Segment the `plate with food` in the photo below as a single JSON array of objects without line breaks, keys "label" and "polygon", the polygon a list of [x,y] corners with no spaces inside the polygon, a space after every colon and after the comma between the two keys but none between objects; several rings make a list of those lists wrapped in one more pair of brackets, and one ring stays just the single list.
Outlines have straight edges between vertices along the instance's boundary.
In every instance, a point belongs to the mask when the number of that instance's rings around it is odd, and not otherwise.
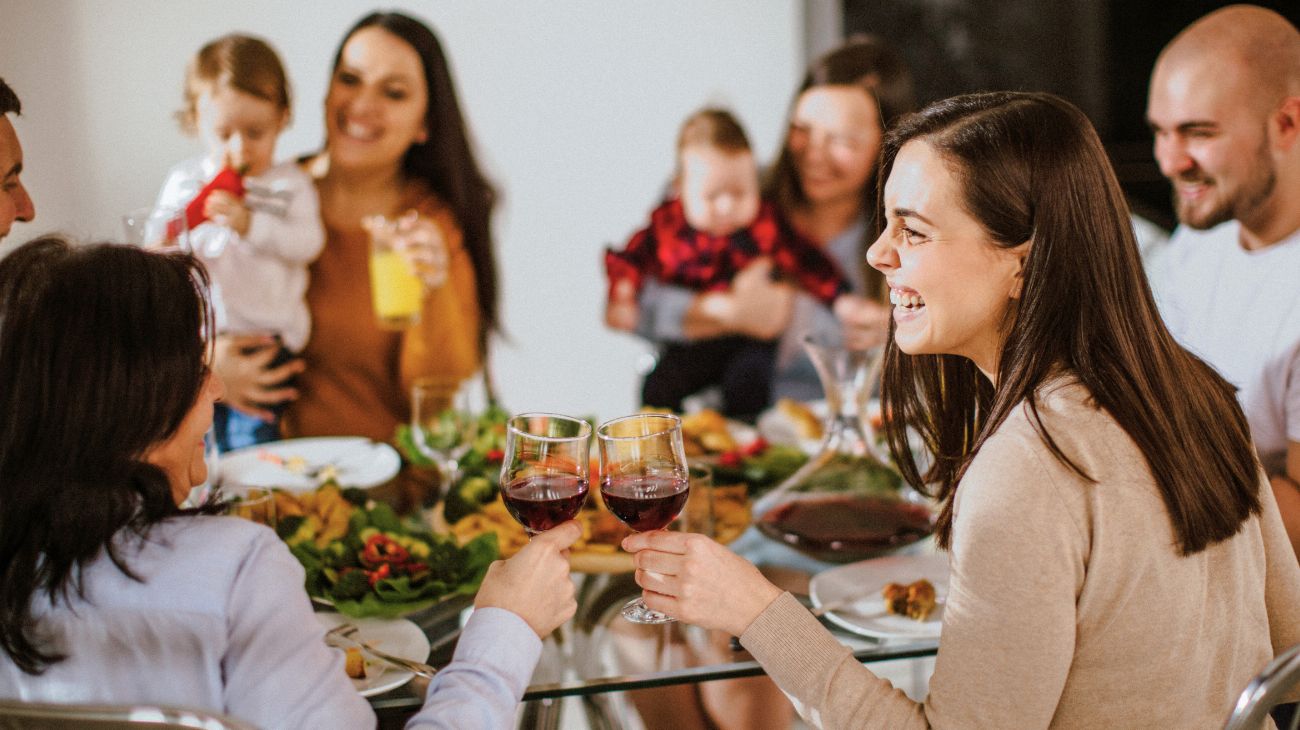
[{"label": "plate with food", "polygon": [[292,491],[310,491],[330,481],[344,487],[365,489],[385,483],[396,476],[401,467],[400,455],[391,446],[362,437],[324,437],[281,440],[234,450],[219,456],[220,483],[228,490],[234,488],[274,488]]},{"label": "plate with food", "polygon": [[825,401],[806,403],[788,398],[781,398],[770,408],[760,414],[757,423],[757,430],[760,436],[770,443],[789,446],[796,446],[810,454],[818,451],[825,432],[825,425],[828,413],[828,407]]},{"label": "plate with food", "polygon": [[326,637],[326,643],[345,652],[345,669],[354,686],[364,698],[396,688],[413,679],[413,673],[377,658],[360,648],[359,644],[364,644],[383,652],[409,661],[426,662],[430,652],[430,642],[415,623],[405,619],[349,618],[336,613],[319,612],[315,614],[316,619],[327,631],[347,622],[355,626],[358,630],[350,635],[350,639]]},{"label": "plate with food", "polygon": [[882,639],[937,639],[940,635],[945,602],[948,592],[949,564],[946,552],[882,557],[829,569],[813,577],[810,584],[810,594],[815,610],[831,622],[851,632]]},{"label": "plate with food", "polygon": [[366,499],[360,490],[344,491],[329,483],[312,493],[275,492],[276,531],[305,569],[305,588],[317,603],[330,605],[347,616],[396,618],[424,610],[452,597],[473,595],[498,553],[496,535],[483,535],[460,543],[445,535],[434,534],[418,518],[402,519],[386,504]]}]

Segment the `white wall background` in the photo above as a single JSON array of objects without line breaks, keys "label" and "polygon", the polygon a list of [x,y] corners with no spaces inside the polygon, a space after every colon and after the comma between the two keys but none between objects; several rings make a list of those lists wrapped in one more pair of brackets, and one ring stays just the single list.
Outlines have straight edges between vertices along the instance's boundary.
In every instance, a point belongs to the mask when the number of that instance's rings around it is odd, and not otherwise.
[{"label": "white wall background", "polygon": [[[604,329],[602,245],[622,242],[644,220],[670,174],[676,126],[687,113],[708,102],[729,105],[745,123],[760,159],[775,152],[792,92],[803,70],[805,4],[799,0],[713,0],[706,2],[410,0],[402,9],[431,23],[444,43],[482,161],[503,194],[496,222],[506,340],[496,346],[494,370],[506,407],[517,411],[539,409],[613,416],[632,410],[637,401],[637,366],[648,350],[642,342]],[[85,237],[119,237],[121,212],[151,203],[169,165],[199,152],[198,143],[180,134],[170,115],[179,105],[184,66],[191,54],[210,38],[236,30],[262,35],[275,46],[286,63],[295,91],[295,122],[279,141],[282,158],[316,149],[322,139],[320,110],[335,46],[352,23],[375,6],[359,1],[273,3],[262,0],[4,0],[0,14],[0,74],[20,94],[25,113],[14,121],[25,151],[25,180],[36,202],[37,219],[14,226],[8,247],[54,229]]]}]

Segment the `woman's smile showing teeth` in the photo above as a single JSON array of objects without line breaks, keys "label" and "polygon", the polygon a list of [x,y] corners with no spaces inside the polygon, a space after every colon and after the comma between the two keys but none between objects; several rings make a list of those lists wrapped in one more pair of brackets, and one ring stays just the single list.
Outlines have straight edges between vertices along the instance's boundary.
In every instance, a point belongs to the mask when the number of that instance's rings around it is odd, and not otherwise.
[{"label": "woman's smile showing teeth", "polygon": [[925,303],[922,297],[914,290],[901,287],[891,286],[889,290],[889,299],[894,308],[895,320],[899,322],[907,321],[919,315],[925,307]]},{"label": "woman's smile showing teeth", "polygon": [[376,127],[355,122],[349,121],[344,121],[341,126],[343,132],[349,137],[363,141],[372,141],[380,137],[380,130]]},{"label": "woman's smile showing teeth", "polygon": [[890,300],[891,304],[908,308],[918,308],[924,306],[924,301],[917,292],[909,289],[902,289],[891,286],[890,293]]}]

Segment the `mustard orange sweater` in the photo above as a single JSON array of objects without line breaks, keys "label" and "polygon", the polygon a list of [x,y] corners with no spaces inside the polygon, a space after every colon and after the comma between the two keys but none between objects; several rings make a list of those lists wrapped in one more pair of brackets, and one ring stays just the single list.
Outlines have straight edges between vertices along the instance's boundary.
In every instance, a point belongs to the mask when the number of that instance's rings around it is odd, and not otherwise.
[{"label": "mustard orange sweater", "polygon": [[414,209],[435,223],[447,244],[449,260],[448,282],[426,294],[419,323],[402,332],[381,329],[372,310],[369,272],[369,237],[359,224],[345,228],[327,226],[324,250],[310,269],[310,281],[306,296],[312,319],[312,332],[303,354],[307,370],[297,378],[301,396],[285,413],[282,426],[286,436],[362,435],[378,441],[391,441],[396,426],[409,418],[411,383],[420,376],[463,381],[478,370],[481,361],[478,343],[480,322],[473,266],[463,245],[461,232],[450,210],[422,185],[413,185],[401,210]]}]

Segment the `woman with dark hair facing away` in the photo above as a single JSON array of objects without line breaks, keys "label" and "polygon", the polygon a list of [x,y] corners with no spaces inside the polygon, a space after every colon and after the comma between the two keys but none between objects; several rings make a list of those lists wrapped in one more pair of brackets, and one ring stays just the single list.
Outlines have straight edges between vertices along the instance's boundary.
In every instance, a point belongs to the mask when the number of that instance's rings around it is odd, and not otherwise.
[{"label": "woman with dark hair facing away", "polygon": [[[496,194],[476,163],[446,59],[436,35],[420,21],[398,13],[376,13],[363,18],[347,32],[337,52],[325,104],[325,149],[303,162],[317,184],[326,239],[323,251],[311,267],[306,297],[314,326],[300,361],[266,370],[272,351],[246,352],[258,342],[226,339],[218,343],[217,368],[227,383],[229,405],[251,412],[265,412],[265,404],[296,398],[285,414],[283,430],[286,436],[361,435],[380,441],[391,440],[396,426],[408,419],[410,386],[416,378],[436,378],[450,389],[482,367],[489,333],[497,328],[497,276],[489,221]],[[403,220],[404,251],[425,285],[418,323],[399,331],[384,330],[372,312],[369,270],[369,239],[362,222],[375,214]],[[300,370],[296,389],[275,386]]]},{"label": "woman with dark hair facing away", "polygon": [[[879,173],[885,182],[877,210],[880,233],[867,258],[887,279],[894,308],[882,390],[890,448],[909,482],[940,500],[936,539],[950,554],[951,577],[944,610],[942,640],[927,701],[916,704],[858,663],[809,613],[740,558],[702,536],[653,531],[628,538],[648,605],[683,620],[734,633],[818,727],[1220,727],[1246,683],[1278,653],[1300,641],[1300,573],[1231,386],[1204,363],[1177,345],[1161,322],[1143,272],[1124,199],[1098,138],[1082,111],[1056,96],[1031,93],[990,93],[943,100],[902,121],[887,137]],[[908,446],[909,428],[921,435],[935,465],[922,475]]]},{"label": "woman with dark hair facing away", "polygon": [[[207,274],[192,256],[106,244],[78,247],[58,238],[42,238],[22,246],[0,262],[0,647],[0,698],[34,702],[112,704],[158,703],[214,710],[267,728],[373,728],[376,717],[345,675],[342,653],[327,647],[305,591],[303,569],[270,529],[243,519],[214,515],[221,505],[185,510],[177,505],[207,476],[202,443],[224,386],[206,366],[213,322],[206,298]],[[411,728],[508,728],[547,634],[576,610],[564,549],[580,535],[576,524],[570,522],[540,536],[509,561],[491,566],[452,662],[438,673]]]},{"label": "woman with dark hair facing away", "polygon": [[764,181],[763,198],[774,201],[782,227],[820,246],[839,267],[854,295],[839,299],[833,312],[815,297],[771,278],[773,262],[765,258],[746,267],[735,277],[730,290],[703,292],[651,282],[642,291],[635,332],[657,343],[690,342],[732,335],[778,341],[771,397],[811,400],[823,397],[819,379],[801,344],[807,335],[826,343],[863,348],[883,343],[888,317],[882,276],[863,264],[875,194],[875,172],[884,133],[901,115],[913,109],[911,76],[898,52],[876,36],[856,36],[812,63],[791,104],[788,127],[779,155]]}]

